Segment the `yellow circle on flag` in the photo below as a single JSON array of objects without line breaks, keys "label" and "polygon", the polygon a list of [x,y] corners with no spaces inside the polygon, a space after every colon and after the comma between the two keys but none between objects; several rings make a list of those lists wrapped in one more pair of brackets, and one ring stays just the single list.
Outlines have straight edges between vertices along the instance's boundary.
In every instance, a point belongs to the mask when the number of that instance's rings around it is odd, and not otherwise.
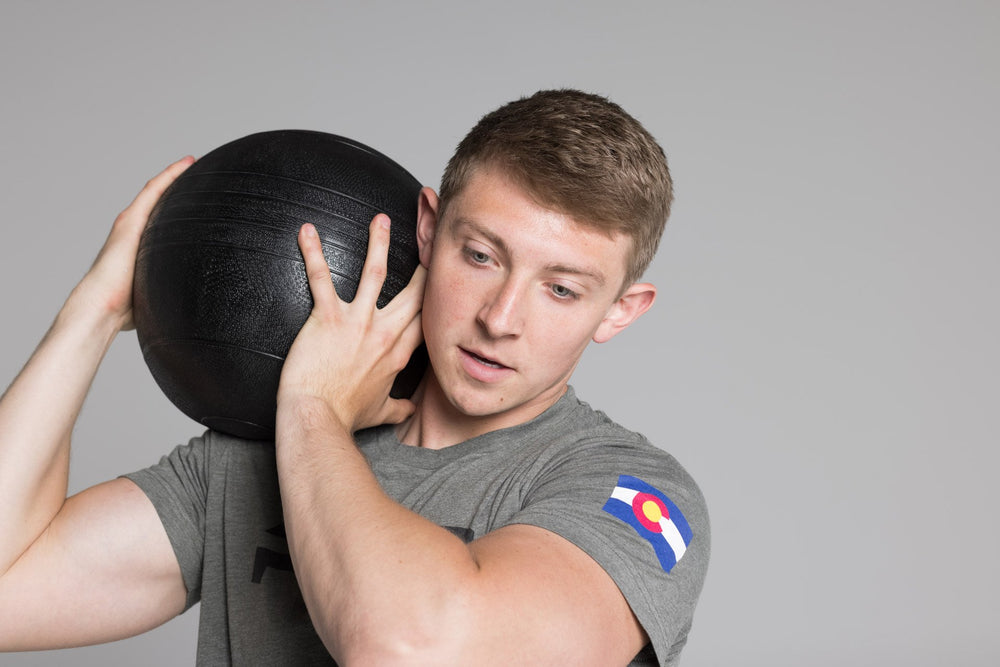
[{"label": "yellow circle on flag", "polygon": [[651,500],[647,500],[642,505],[642,510],[646,517],[652,522],[659,523],[662,518],[662,513],[658,504]]}]

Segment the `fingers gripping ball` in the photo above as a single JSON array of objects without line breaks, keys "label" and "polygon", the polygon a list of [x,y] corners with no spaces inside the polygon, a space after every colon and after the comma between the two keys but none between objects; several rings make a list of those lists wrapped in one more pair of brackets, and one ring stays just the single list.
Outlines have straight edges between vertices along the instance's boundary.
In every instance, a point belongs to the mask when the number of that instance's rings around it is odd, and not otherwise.
[{"label": "fingers gripping ball", "polygon": [[[415,233],[419,182],[402,167],[381,153],[350,139],[320,132],[288,130],[252,134],[208,153],[188,169],[165,192],[153,210],[140,242],[133,291],[135,325],[144,359],[161,390],[185,414],[208,427],[246,438],[271,439],[274,432],[277,390],[282,364],[293,340],[311,312],[312,300],[296,235],[301,225],[309,221],[317,227],[338,296],[353,300],[366,254],[369,222],[378,212],[389,214],[392,224],[387,276],[378,303],[382,307],[406,285],[419,263]],[[411,393],[427,359],[417,353],[397,380],[394,397]]]}]

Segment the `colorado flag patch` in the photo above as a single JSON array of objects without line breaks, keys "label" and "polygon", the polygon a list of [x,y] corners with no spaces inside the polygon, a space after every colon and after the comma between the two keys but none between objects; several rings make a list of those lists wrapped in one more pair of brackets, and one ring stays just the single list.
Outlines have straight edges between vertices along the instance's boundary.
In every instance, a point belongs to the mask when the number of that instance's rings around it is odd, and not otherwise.
[{"label": "colorado flag patch", "polygon": [[650,543],[664,571],[669,572],[683,556],[693,537],[693,532],[679,508],[662,492],[638,478],[620,474],[616,487],[602,509],[633,527],[639,535]]}]

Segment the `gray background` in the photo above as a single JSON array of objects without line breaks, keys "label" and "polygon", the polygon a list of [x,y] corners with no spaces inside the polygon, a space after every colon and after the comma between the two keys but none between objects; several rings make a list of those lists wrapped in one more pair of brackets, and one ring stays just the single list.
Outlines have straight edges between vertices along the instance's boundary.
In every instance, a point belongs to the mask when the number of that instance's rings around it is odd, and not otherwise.
[{"label": "gray background", "polygon": [[[996,2],[499,2],[169,2],[4,2],[0,11],[0,146],[0,298],[4,307],[0,383],[13,377],[98,249],[113,218],[148,178],[168,162],[257,130],[298,127],[342,133],[381,148],[433,186],[456,142],[483,112],[540,87],[575,86],[609,95],[639,117],[666,147],[679,194],[660,255],[647,276],[662,289],[656,308],[616,341],[590,350],[574,382],[582,396],[675,454],[700,481],[715,521],[713,562],[684,663],[688,665],[995,665],[1000,660],[996,512],[998,357],[996,182],[1000,109],[1000,13]],[[71,483],[74,491],[150,462],[201,429],[176,412],[152,383],[131,333],[110,350],[78,425]],[[0,656],[2,665],[191,664],[197,611],[146,636],[106,646],[25,656]]]}]

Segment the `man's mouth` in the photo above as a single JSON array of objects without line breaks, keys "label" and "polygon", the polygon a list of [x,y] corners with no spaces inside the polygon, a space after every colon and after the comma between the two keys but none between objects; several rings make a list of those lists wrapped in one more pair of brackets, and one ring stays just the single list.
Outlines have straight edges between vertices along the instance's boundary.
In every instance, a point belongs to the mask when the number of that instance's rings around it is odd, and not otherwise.
[{"label": "man's mouth", "polygon": [[503,369],[508,367],[496,361],[486,357],[484,357],[471,351],[466,349],[465,352],[476,361],[488,367],[496,369]]}]

